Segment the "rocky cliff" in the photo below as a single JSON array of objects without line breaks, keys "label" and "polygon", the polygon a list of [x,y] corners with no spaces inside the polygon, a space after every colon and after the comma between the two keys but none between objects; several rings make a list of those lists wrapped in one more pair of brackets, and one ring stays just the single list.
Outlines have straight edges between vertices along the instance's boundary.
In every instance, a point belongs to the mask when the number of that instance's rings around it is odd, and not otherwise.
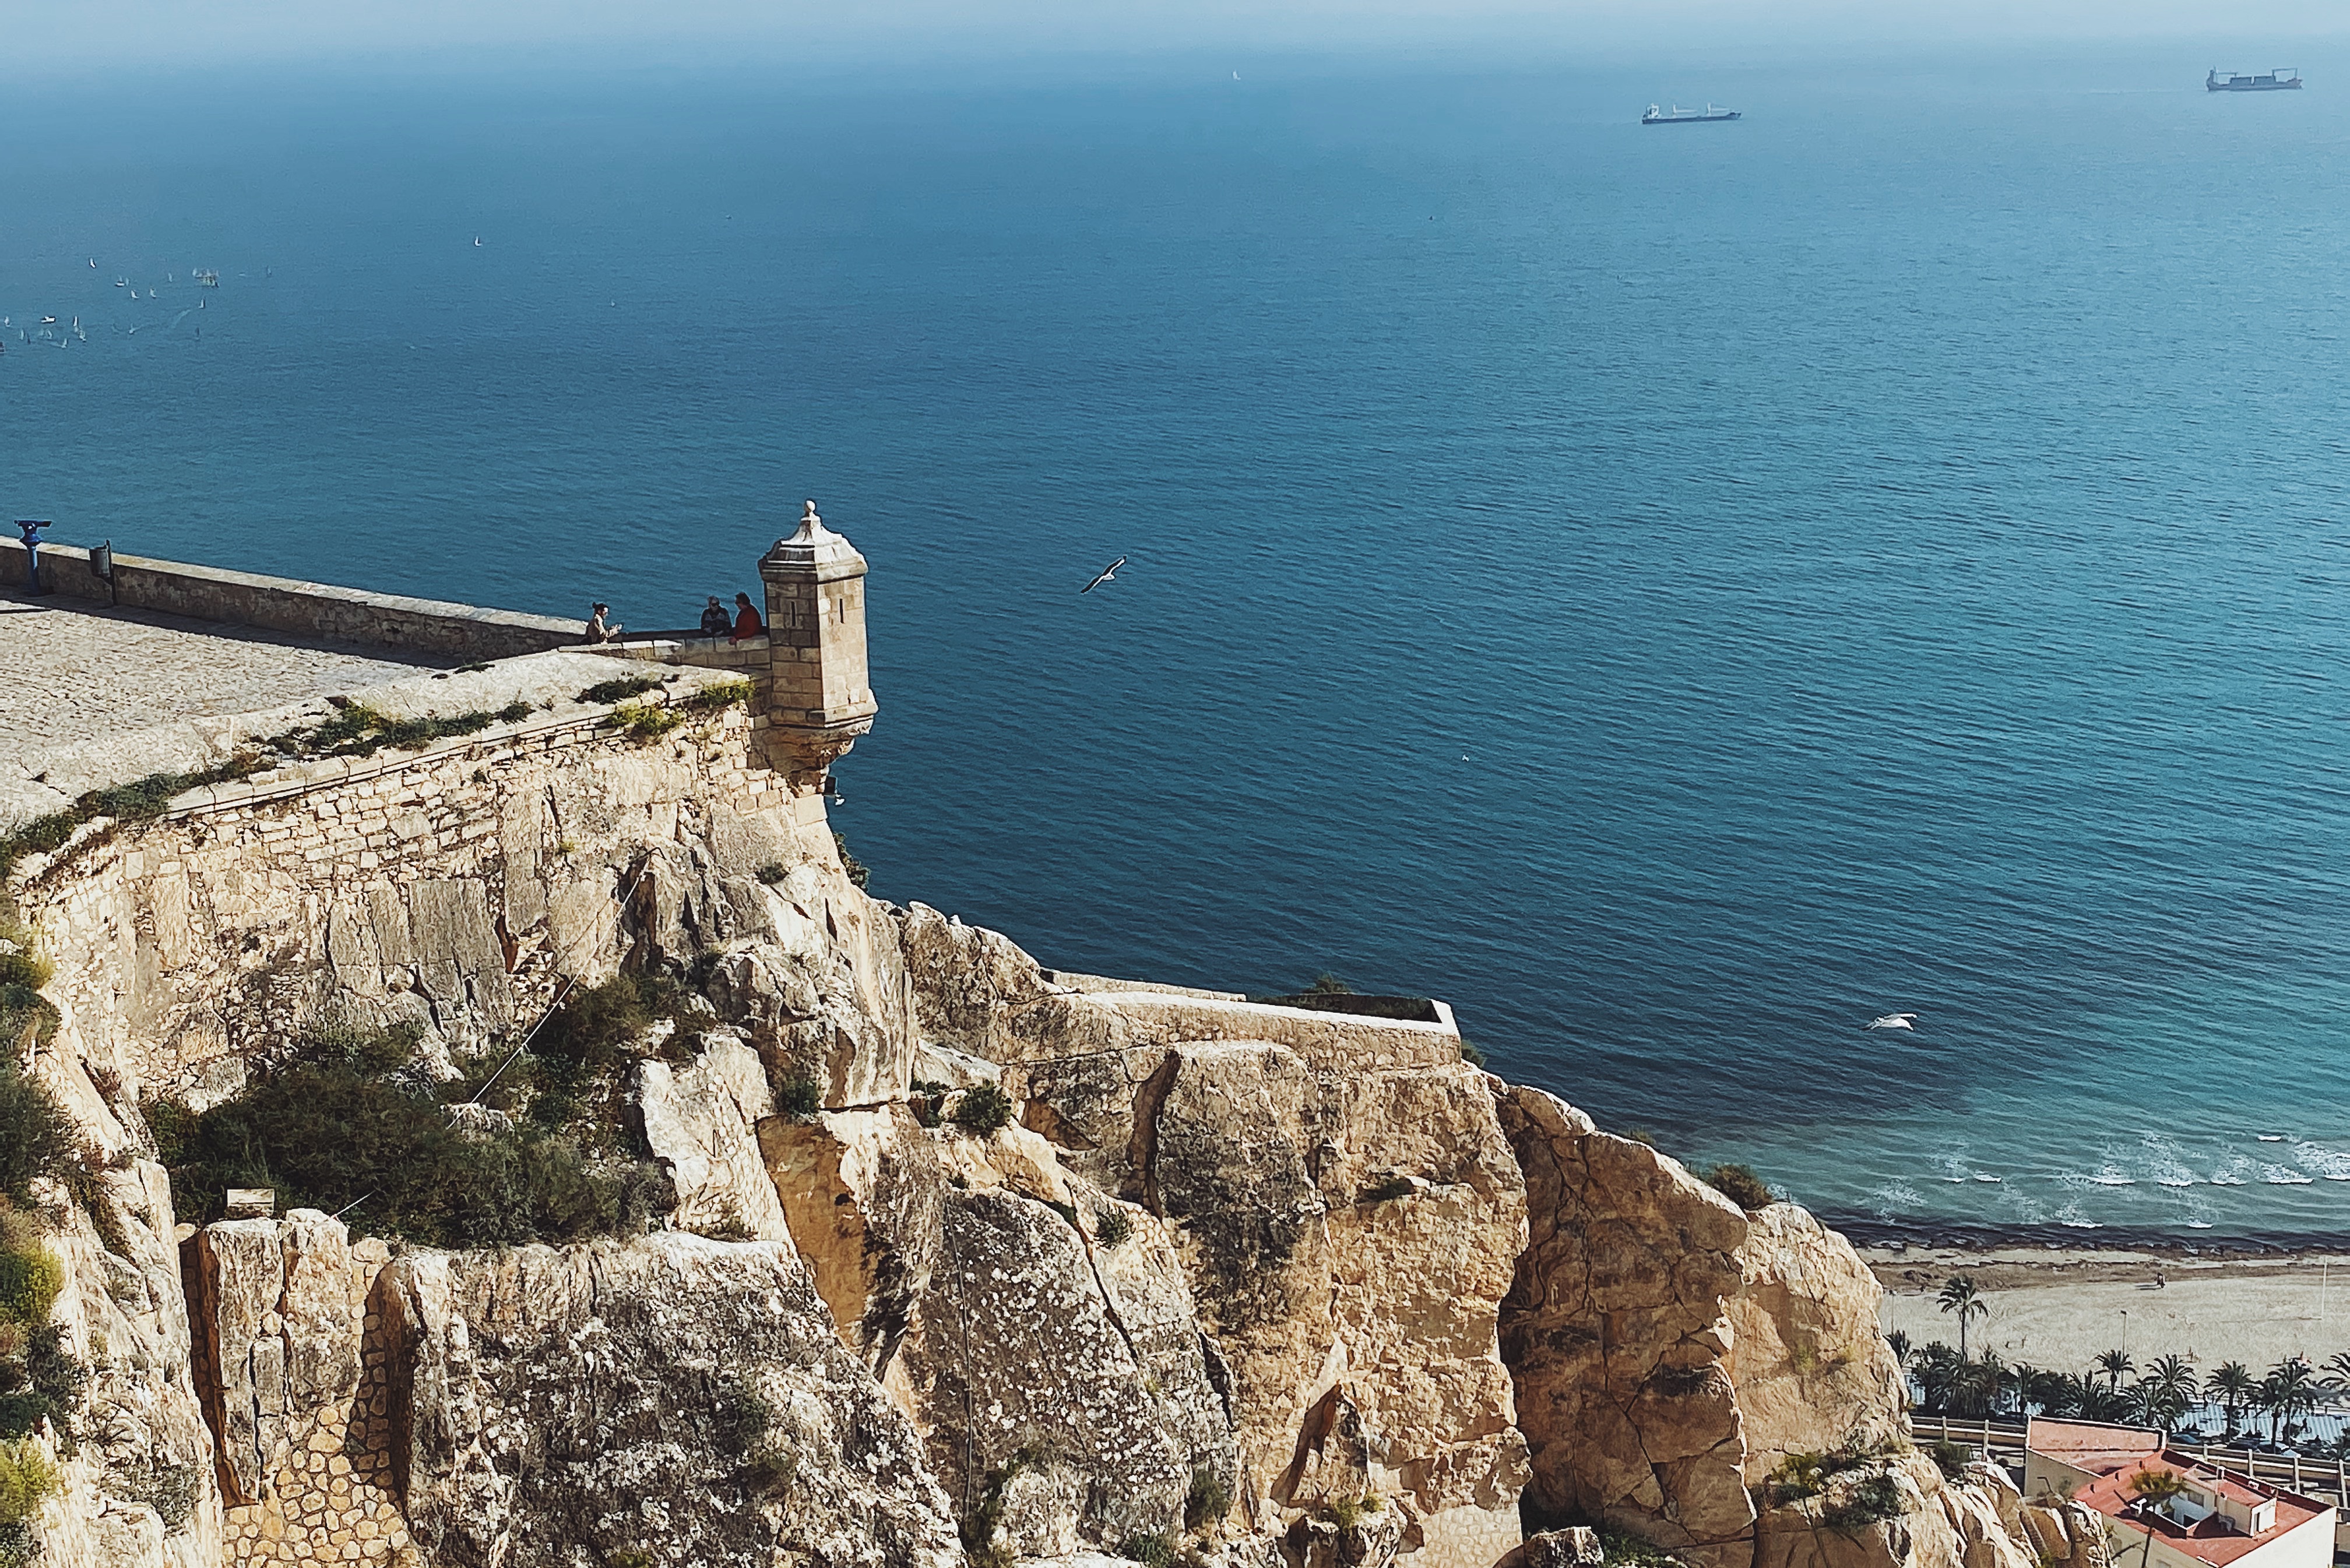
[{"label": "rocky cliff", "polygon": [[[1516,1553],[1528,1529],[1586,1522],[1657,1543],[1700,1568],[2027,1568],[2015,1499],[1989,1474],[1950,1478],[1905,1447],[1900,1382],[1877,1334],[1877,1288],[1842,1240],[1783,1204],[1748,1214],[1648,1147],[1604,1133],[1566,1103],[1465,1064],[1451,1021],[1367,1018],[1046,971],[1003,937],[852,886],[827,831],[758,763],[754,725],[722,708],[679,728],[623,734],[559,706],[540,726],[210,794],[20,867],[9,889],[56,965],[57,1027],[26,1031],[21,1060],[70,1118],[81,1153],[34,1192],[64,1282],[54,1314],[91,1379],[81,1412],[26,1439],[61,1477],[25,1536],[51,1564],[194,1568],[245,1563],[921,1565],[1107,1556],[1307,1568],[1485,1568]],[[548,1181],[592,1187],[613,1159],[657,1175],[658,1199],[550,1244],[434,1246],[366,1192],[340,1220],[317,1210],[199,1224],[221,1195],[172,1188],[155,1121],[235,1102],[328,1026],[407,1032],[390,1078],[466,1148],[525,1160],[516,1191],[545,1209]],[[551,1044],[588,989],[622,973],[660,979],[663,1014],[574,1062]],[[1820,1490],[1784,1484],[1790,1456],[1837,1456]],[[510,1102],[491,1092],[499,1061],[538,1075]]]}]

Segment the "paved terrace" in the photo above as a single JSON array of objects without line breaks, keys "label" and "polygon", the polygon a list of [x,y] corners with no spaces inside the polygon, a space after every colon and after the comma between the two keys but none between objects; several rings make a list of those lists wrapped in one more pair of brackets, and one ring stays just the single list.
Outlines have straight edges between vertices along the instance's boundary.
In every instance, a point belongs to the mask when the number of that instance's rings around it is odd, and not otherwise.
[{"label": "paved terrace", "polygon": [[276,709],[328,694],[352,691],[444,666],[444,659],[407,658],[380,649],[362,651],[255,628],[134,610],[117,610],[57,597],[36,601],[11,596],[0,600],[0,824],[53,806],[47,792],[26,788],[58,751],[185,722]]}]

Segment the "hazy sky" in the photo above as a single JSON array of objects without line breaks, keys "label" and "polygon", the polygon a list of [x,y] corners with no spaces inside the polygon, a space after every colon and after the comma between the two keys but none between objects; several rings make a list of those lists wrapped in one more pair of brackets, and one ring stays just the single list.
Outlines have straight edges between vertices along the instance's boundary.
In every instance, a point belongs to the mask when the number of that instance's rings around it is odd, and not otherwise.
[{"label": "hazy sky", "polygon": [[1565,53],[1726,55],[2025,40],[2194,38],[2253,52],[2350,30],[2346,0],[0,0],[0,29],[13,69],[475,54],[486,57],[648,56],[667,64],[739,62],[749,57],[949,58],[960,55],[1124,53],[1160,50],[1536,49]]}]

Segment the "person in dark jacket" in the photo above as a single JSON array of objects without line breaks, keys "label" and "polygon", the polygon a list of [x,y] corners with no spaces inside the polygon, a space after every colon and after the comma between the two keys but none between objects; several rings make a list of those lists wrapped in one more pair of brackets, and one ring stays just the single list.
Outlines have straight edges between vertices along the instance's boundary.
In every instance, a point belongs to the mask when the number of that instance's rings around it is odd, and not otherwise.
[{"label": "person in dark jacket", "polygon": [[738,593],[736,597],[737,612],[734,620],[732,639],[737,642],[765,634],[766,628],[758,611],[754,606],[747,594]]},{"label": "person in dark jacket", "polygon": [[729,635],[733,623],[728,612],[717,596],[710,596],[700,620],[700,628],[703,636],[712,638]]}]

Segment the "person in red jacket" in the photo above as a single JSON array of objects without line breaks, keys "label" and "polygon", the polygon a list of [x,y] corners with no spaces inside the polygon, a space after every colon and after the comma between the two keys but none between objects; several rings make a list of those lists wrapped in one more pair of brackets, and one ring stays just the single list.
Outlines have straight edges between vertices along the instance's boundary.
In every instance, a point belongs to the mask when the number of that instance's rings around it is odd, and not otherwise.
[{"label": "person in red jacket", "polygon": [[737,642],[765,634],[766,628],[759,613],[746,594],[738,593],[736,597],[737,609],[731,641]]}]

